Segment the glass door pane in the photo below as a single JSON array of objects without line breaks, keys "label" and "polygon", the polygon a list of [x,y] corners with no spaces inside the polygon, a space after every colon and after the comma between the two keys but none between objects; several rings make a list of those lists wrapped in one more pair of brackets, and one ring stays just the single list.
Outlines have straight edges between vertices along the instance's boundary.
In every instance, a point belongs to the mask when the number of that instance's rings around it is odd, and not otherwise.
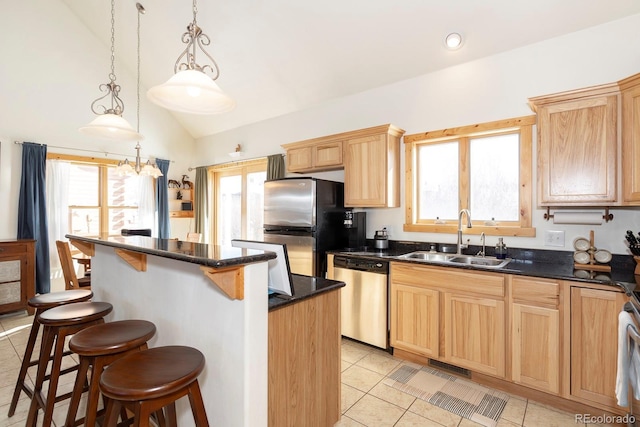
[{"label": "glass door pane", "polygon": [[250,240],[254,240],[263,241],[263,208],[264,182],[266,179],[266,172],[264,171],[247,174],[247,227],[246,238]]},{"label": "glass door pane", "polygon": [[232,239],[238,239],[242,238],[242,175],[234,175],[220,177],[218,192],[217,227],[218,245],[229,246]]}]

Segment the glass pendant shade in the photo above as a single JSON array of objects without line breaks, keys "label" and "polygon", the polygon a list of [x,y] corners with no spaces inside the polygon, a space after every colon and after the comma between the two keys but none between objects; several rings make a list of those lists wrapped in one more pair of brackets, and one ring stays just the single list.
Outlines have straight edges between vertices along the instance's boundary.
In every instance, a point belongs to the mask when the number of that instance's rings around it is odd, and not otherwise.
[{"label": "glass pendant shade", "polygon": [[135,141],[144,139],[144,136],[139,133],[123,118],[120,115],[109,113],[99,115],[90,123],[86,126],[79,128],[81,133],[104,139],[126,141]]},{"label": "glass pendant shade", "polygon": [[194,114],[217,114],[230,111],[235,107],[236,103],[218,87],[214,80],[201,71],[189,69],[177,72],[165,83],[148,90],[147,97],[153,102],[167,109],[179,112]]}]

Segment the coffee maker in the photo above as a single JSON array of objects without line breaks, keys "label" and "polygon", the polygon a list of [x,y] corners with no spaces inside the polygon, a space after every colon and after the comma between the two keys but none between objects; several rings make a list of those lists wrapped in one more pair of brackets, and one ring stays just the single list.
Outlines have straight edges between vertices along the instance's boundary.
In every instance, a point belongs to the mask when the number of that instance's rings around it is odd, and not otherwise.
[{"label": "coffee maker", "polygon": [[360,212],[346,211],[344,215],[344,226],[346,230],[347,240],[347,249],[356,250],[362,250],[366,248],[366,212]]}]

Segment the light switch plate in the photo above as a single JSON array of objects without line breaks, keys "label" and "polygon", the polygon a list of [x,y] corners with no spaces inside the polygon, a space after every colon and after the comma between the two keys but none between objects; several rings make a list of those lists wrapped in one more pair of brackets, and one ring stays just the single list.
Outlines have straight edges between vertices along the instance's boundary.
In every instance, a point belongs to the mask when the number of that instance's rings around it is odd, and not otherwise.
[{"label": "light switch plate", "polygon": [[544,245],[547,246],[564,247],[565,243],[565,231],[560,231],[546,230],[544,236]]}]

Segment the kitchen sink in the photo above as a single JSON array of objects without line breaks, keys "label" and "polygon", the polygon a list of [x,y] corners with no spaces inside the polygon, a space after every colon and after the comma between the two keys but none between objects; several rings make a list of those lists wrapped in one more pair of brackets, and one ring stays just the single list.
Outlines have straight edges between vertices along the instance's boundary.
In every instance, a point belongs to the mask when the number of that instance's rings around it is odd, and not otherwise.
[{"label": "kitchen sink", "polygon": [[440,262],[444,262],[453,257],[457,255],[453,254],[449,254],[439,253],[424,251],[418,251],[398,256],[398,258],[403,259],[422,261]]},{"label": "kitchen sink", "polygon": [[497,269],[502,268],[508,264],[511,260],[510,258],[504,259],[498,259],[494,257],[485,257],[469,255],[448,254],[435,252],[423,251],[417,251],[398,256],[395,258],[402,260],[406,260],[419,261],[427,263],[436,263],[454,265],[465,265],[484,268],[490,268]]},{"label": "kitchen sink", "polygon": [[447,263],[469,265],[480,267],[495,268],[501,268],[507,265],[511,260],[510,258],[503,259],[499,259],[492,257],[471,256],[467,255],[457,255],[447,260]]}]

